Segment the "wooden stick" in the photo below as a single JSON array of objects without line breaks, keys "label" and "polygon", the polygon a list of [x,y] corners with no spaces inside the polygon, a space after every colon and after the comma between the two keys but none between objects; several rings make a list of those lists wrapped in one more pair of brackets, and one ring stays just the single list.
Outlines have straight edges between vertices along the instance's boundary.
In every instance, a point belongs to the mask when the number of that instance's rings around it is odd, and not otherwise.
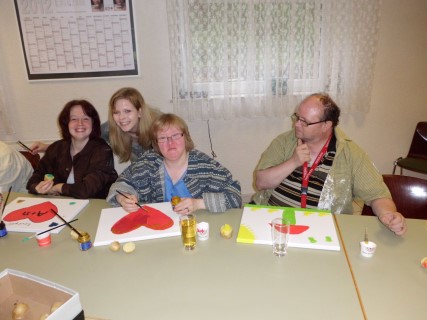
[{"label": "wooden stick", "polygon": [[[65,222],[64,224],[58,225],[49,229],[45,230],[41,232],[37,233],[34,235],[30,237],[25,237],[22,241],[24,242],[29,240],[37,236],[45,233],[50,231],[61,227],[66,225]],[[70,223],[73,222],[77,221],[79,219],[75,219],[71,221],[70,222]]]},{"label": "wooden stick", "polygon": [[26,149],[30,152],[32,153],[32,150],[23,143],[20,141],[17,142],[22,146],[22,147]]},{"label": "wooden stick", "polygon": [[[124,193],[119,190],[117,190],[115,191],[124,197],[128,199],[130,199],[129,197],[124,194]],[[136,205],[143,210],[148,212],[148,210],[146,209],[138,203],[136,201],[135,203]]]},{"label": "wooden stick", "polygon": [[77,230],[68,222],[54,210],[52,209],[50,210],[58,217],[70,228],[77,233],[80,237],[82,236],[81,233],[77,232],[79,231]]},{"label": "wooden stick", "polygon": [[4,203],[3,202],[2,215],[3,217],[4,210],[6,205],[8,201],[8,199],[10,195],[12,188],[12,186],[10,186],[8,192],[8,194]]}]

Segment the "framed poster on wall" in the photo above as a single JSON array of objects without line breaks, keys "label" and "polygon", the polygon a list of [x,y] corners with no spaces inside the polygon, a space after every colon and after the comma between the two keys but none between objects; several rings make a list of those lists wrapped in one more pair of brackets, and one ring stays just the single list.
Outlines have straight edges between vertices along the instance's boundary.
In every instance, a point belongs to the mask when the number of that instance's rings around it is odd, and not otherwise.
[{"label": "framed poster on wall", "polygon": [[76,78],[121,76],[138,75],[137,55],[136,48],[132,4],[132,0],[14,0],[28,78],[30,80],[63,79]]}]

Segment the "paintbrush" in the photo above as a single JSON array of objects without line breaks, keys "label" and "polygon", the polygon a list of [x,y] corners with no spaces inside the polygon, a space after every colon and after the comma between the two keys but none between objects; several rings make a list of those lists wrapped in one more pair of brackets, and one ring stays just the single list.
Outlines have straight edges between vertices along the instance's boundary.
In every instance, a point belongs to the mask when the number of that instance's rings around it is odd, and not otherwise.
[{"label": "paintbrush", "polygon": [[23,143],[20,141],[18,141],[18,145],[19,144],[24,148],[28,150],[28,151],[32,153],[32,150]]},{"label": "paintbrush", "polygon": [[[37,233],[34,235],[30,237],[26,237],[21,241],[25,242],[37,236],[51,231],[52,230],[59,228],[66,225],[65,222],[64,224],[58,225],[56,226],[41,232]],[[71,221],[70,222],[70,223],[73,222],[77,221],[79,219],[75,219]]]},{"label": "paintbrush", "polygon": [[58,217],[70,228],[75,232],[79,235],[78,236],[82,237],[82,234],[77,230],[68,222],[54,210],[52,209],[50,210]]},{"label": "paintbrush", "polygon": [[12,188],[12,186],[10,186],[8,192],[8,194],[4,203],[3,204],[2,213],[0,219],[0,221],[2,220],[1,217],[2,218],[6,205],[8,201],[8,199],[10,195]]},{"label": "paintbrush", "polygon": [[369,243],[367,229],[366,227],[365,230],[364,242],[367,244]]},{"label": "paintbrush", "polygon": [[[129,197],[119,190],[117,190],[115,191],[124,197],[128,199],[130,199]],[[134,203],[141,209],[148,212],[148,210],[146,209],[138,203],[136,202]]]}]

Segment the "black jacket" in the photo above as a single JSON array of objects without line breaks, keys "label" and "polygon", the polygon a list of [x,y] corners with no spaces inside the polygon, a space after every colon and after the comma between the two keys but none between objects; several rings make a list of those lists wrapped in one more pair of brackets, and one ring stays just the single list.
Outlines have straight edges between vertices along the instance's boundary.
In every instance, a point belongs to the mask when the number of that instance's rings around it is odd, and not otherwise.
[{"label": "black jacket", "polygon": [[[49,146],[45,154],[40,161],[38,166],[26,185],[30,193],[37,193],[35,188],[40,181],[44,180],[44,175],[49,173],[54,175],[54,184],[63,183],[62,191],[62,195],[81,199],[94,198],[106,198],[111,185],[118,177],[114,167],[113,153],[110,147],[102,138],[89,140],[82,150],[72,158],[70,152],[71,141],[63,140],[56,141]],[[72,168],[74,169],[74,184],[66,184],[67,180]]]}]

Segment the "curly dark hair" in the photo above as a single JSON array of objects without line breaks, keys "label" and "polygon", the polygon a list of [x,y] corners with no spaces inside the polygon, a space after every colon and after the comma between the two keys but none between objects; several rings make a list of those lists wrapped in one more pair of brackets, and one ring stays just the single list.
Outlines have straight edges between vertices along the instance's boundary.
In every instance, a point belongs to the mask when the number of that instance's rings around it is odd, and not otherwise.
[{"label": "curly dark hair", "polygon": [[92,119],[92,130],[90,134],[89,139],[100,138],[101,134],[101,128],[99,115],[97,111],[93,105],[89,102],[85,100],[72,100],[65,104],[63,108],[58,117],[58,125],[59,123],[62,138],[66,140],[71,140],[71,135],[69,131],[68,126],[70,119],[70,115],[71,109],[75,106],[81,106],[84,113]]}]

